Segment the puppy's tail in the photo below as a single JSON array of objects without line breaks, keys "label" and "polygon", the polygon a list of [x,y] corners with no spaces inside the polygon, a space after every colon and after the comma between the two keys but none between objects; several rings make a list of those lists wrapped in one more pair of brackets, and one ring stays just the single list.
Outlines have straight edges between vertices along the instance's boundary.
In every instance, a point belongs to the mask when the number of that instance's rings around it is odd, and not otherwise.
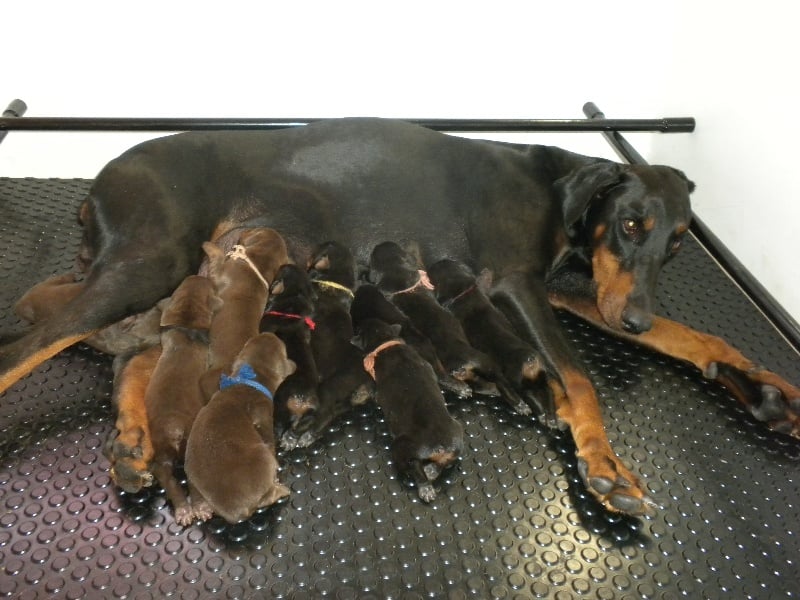
[{"label": "puppy's tail", "polygon": [[137,284],[136,273],[123,273],[119,271],[110,274],[96,273],[86,279],[81,290],[67,303],[53,314],[37,323],[22,336],[0,348],[0,394],[42,363],[68,347],[89,337],[102,328],[130,315],[152,306],[160,299],[171,292],[169,283],[163,282],[159,285]]}]

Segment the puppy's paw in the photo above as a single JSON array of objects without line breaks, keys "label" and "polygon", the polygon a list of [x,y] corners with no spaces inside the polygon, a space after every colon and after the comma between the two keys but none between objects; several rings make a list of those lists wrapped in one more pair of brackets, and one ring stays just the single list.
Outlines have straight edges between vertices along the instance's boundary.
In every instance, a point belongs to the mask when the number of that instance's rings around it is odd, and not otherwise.
[{"label": "puppy's paw", "polygon": [[771,429],[800,439],[800,390],[774,373],[760,368],[744,371],[725,363],[712,362],[705,371],[704,376],[715,380],[727,388],[757,420],[767,423]]},{"label": "puppy's paw", "polygon": [[194,513],[193,509],[191,505],[187,503],[181,506],[175,508],[174,514],[176,522],[183,527],[187,527],[191,525],[194,521]]},{"label": "puppy's paw", "polygon": [[588,490],[609,510],[635,516],[652,513],[657,506],[653,500],[644,492],[637,477],[630,472],[610,450],[608,454],[596,452],[578,456],[578,470],[581,477]]},{"label": "puppy's paw", "polygon": [[418,493],[419,497],[423,502],[428,503],[432,502],[436,497],[436,492],[433,485],[430,482],[419,485],[418,489]]},{"label": "puppy's paw", "polygon": [[197,520],[203,522],[207,521],[213,517],[213,510],[210,504],[205,500],[195,502],[192,502],[191,508],[192,512],[192,520]]}]

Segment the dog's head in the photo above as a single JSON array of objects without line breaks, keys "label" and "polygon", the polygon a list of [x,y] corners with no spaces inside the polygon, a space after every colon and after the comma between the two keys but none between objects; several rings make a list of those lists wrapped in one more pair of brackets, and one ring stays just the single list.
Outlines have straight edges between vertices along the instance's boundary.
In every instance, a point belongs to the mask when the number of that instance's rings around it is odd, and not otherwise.
[{"label": "dog's head", "polygon": [[333,240],[319,245],[315,248],[307,265],[309,276],[313,279],[332,281],[351,289],[355,288],[356,280],[356,265],[352,252],[345,246]]},{"label": "dog's head", "polygon": [[208,278],[196,275],[191,275],[186,278],[175,291],[166,307],[162,313],[160,323],[161,327],[184,327],[188,329],[209,330],[214,312],[221,306],[221,300],[216,294],[212,281]]},{"label": "dog's head", "polygon": [[421,266],[417,257],[408,252],[395,242],[388,241],[377,245],[371,253],[369,263],[368,281],[376,285],[384,292],[396,292],[407,288],[415,284],[419,278],[419,270]]},{"label": "dog's head", "polygon": [[681,171],[665,166],[622,165],[610,162],[598,162],[581,167],[555,183],[555,189],[562,203],[565,228],[572,245],[582,249],[591,263],[593,279],[597,295],[597,307],[604,320],[611,328],[637,333],[649,330],[652,325],[655,288],[660,269],[678,250],[690,224],[691,214],[689,195],[695,187]]}]

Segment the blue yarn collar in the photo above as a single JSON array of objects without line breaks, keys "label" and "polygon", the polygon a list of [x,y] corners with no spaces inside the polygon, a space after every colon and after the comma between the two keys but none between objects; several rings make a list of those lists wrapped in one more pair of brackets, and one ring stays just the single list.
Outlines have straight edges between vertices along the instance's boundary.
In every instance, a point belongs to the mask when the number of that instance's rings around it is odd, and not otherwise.
[{"label": "blue yarn collar", "polygon": [[256,373],[250,364],[243,363],[235,375],[230,376],[222,374],[220,380],[220,390],[223,390],[234,385],[246,385],[257,390],[273,401],[273,396],[269,389],[256,380]]}]

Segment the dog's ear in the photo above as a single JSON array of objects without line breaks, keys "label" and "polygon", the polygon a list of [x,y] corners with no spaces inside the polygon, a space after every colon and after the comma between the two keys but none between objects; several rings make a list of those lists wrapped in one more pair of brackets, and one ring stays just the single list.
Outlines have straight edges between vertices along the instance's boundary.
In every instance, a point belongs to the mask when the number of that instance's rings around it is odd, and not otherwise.
[{"label": "dog's ear", "polygon": [[276,278],[271,284],[269,290],[269,295],[274,296],[282,294],[285,288],[284,282],[282,278]]},{"label": "dog's ear", "polygon": [[599,162],[582,166],[554,182],[554,189],[561,202],[563,220],[568,236],[573,237],[575,233],[575,224],[584,216],[593,200],[598,199],[621,182],[624,166],[613,162]]},{"label": "dog's ear", "polygon": [[686,182],[689,194],[692,194],[696,187],[695,183],[688,178],[683,171],[673,167],[669,167],[673,172]]},{"label": "dog's ear", "polygon": [[415,264],[414,268],[423,269],[424,265],[422,257],[422,252],[419,243],[415,240],[404,240],[401,245],[401,247],[408,256],[410,256]]},{"label": "dog's ear", "polygon": [[389,328],[393,337],[401,337],[402,327],[402,325],[398,324],[390,324]]}]

